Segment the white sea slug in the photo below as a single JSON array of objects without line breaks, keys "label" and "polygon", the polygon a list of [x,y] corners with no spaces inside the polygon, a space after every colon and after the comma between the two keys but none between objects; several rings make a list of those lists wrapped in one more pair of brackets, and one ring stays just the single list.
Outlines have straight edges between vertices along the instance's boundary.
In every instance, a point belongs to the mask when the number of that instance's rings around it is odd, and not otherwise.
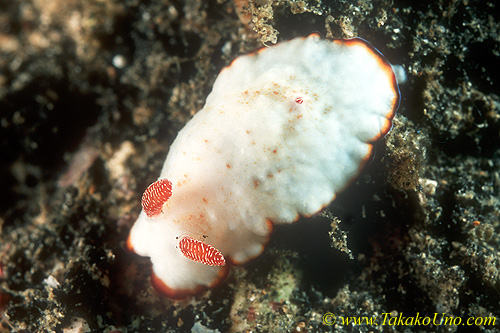
[{"label": "white sea slug", "polygon": [[230,264],[243,264],[261,254],[275,224],[291,223],[303,216],[315,214],[332,201],[335,197],[358,173],[371,154],[373,141],[382,137],[391,129],[391,122],[399,102],[399,92],[396,78],[390,65],[376,49],[360,38],[328,41],[314,34],[306,38],[298,38],[237,58],[219,74],[204,106],[179,133],[171,147],[158,180],[145,191],[142,202],[143,209],[132,229],[127,244],[129,249],[140,255],[150,257],[153,265],[152,281],[154,286],[169,297],[177,299],[198,293],[216,285],[226,277]]}]

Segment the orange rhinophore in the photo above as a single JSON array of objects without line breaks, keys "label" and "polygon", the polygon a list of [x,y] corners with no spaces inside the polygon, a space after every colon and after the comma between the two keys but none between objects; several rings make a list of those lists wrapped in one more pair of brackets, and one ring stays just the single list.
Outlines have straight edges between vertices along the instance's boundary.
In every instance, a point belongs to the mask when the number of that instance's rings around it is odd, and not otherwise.
[{"label": "orange rhinophore", "polygon": [[187,258],[191,260],[196,261],[209,266],[224,266],[226,262],[221,252],[212,246],[199,240],[198,240],[186,235],[180,237],[179,244],[179,248],[183,255]]},{"label": "orange rhinophore", "polygon": [[169,180],[165,179],[161,179],[153,183],[147,188],[142,197],[141,205],[144,211],[148,217],[153,217],[159,215],[165,202],[169,199],[172,193],[172,184]]}]

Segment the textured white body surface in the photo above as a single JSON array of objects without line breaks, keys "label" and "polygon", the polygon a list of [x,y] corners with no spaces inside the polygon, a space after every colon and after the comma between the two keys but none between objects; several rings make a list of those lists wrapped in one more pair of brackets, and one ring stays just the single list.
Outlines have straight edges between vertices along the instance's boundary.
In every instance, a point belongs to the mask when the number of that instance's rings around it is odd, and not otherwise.
[{"label": "textured white body surface", "polygon": [[185,258],[177,247],[178,237],[184,234],[202,240],[218,249],[231,263],[243,263],[261,254],[272,230],[272,223],[280,224],[294,222],[301,214],[306,216],[316,213],[331,202],[335,197],[358,173],[371,152],[371,142],[384,135],[389,130],[399,97],[396,81],[390,65],[375,51],[361,39],[329,41],[313,35],[306,38],[299,38],[238,58],[220,73],[204,106],[180,132],[171,147],[159,178],[167,178],[173,183],[171,196],[158,217],[149,218],[142,211],[131,232],[129,242],[137,254],[151,257],[154,273],[170,290],[167,294],[176,298],[176,291],[184,295],[201,286],[213,286],[225,274],[227,267],[211,267]]}]

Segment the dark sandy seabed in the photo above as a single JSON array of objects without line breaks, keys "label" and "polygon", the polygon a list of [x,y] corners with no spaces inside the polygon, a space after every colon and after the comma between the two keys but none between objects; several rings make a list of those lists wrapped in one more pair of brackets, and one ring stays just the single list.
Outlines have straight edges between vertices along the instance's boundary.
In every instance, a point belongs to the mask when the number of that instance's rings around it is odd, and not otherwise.
[{"label": "dark sandy seabed", "polygon": [[[397,332],[500,331],[500,101],[498,96],[500,73],[500,9],[495,1],[314,1],[248,1],[28,0],[24,1],[0,0],[0,132],[1,166],[0,235],[0,332],[178,332],[312,332],[333,331],[362,332]],[[408,81],[401,85],[401,105],[390,134],[376,145],[376,153],[361,175],[323,214],[276,230],[264,254],[246,266],[233,268],[225,284],[198,297],[175,303],[157,294],[149,284],[150,262],[124,250],[126,234],[140,211],[141,192],[157,177],[169,147],[177,132],[203,104],[219,71],[237,55],[316,31],[326,38],[360,36],[370,41],[393,63],[404,67]],[[470,317],[495,317],[497,322],[468,327],[461,325],[381,326],[383,317],[434,317],[436,313],[464,322]],[[378,325],[343,325],[339,317],[376,317]],[[338,316],[332,327],[321,323],[326,312]]]}]

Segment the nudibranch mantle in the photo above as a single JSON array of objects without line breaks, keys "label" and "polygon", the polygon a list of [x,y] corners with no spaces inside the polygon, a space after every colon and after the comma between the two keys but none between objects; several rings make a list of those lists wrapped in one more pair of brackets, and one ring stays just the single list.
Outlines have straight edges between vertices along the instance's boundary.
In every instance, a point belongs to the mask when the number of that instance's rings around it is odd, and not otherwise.
[{"label": "nudibranch mantle", "polygon": [[[359,38],[328,41],[314,34],[304,38],[298,38],[237,58],[219,74],[203,108],[181,130],[171,146],[159,178],[160,182],[152,193],[164,190],[165,202],[156,198],[145,198],[149,217],[143,210],[131,230],[127,244],[129,249],[142,256],[149,256],[153,265],[152,283],[160,291],[174,299],[184,298],[216,285],[227,276],[229,264],[243,264],[262,253],[275,224],[292,223],[300,216],[309,216],[321,210],[357,175],[371,154],[373,142],[389,132],[399,101],[399,88],[391,66],[373,46]],[[219,264],[203,263],[203,253],[183,254],[178,241],[188,235],[197,249],[211,249],[210,257]]]}]

